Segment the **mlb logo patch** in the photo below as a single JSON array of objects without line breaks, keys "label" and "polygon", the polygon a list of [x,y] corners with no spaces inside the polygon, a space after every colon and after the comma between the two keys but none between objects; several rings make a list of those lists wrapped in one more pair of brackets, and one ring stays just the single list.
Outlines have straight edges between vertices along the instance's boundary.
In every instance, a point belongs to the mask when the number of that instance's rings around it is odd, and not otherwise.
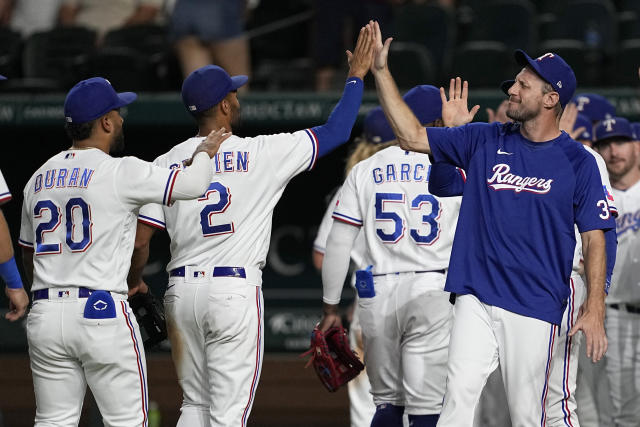
[{"label": "mlb logo patch", "polygon": [[58,297],[61,298],[65,298],[70,297],[70,291],[68,290],[64,291],[59,291],[58,293]]},{"label": "mlb logo patch", "polygon": [[207,276],[205,271],[194,271],[193,273],[193,277],[195,278],[199,278]]},{"label": "mlb logo patch", "polygon": [[71,159],[75,158],[75,153],[68,153],[65,155],[65,159]]}]

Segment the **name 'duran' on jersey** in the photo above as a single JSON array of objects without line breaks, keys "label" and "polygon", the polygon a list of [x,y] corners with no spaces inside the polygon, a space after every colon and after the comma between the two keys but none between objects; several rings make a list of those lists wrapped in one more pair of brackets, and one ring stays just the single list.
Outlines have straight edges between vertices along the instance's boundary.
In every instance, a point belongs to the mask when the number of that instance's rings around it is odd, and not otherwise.
[{"label": "name 'duran' on jersey", "polygon": [[500,163],[494,166],[492,170],[494,174],[486,181],[493,190],[513,190],[517,193],[524,191],[539,194],[547,194],[550,190],[553,179],[549,179],[533,177],[524,177],[510,173],[510,165]]}]

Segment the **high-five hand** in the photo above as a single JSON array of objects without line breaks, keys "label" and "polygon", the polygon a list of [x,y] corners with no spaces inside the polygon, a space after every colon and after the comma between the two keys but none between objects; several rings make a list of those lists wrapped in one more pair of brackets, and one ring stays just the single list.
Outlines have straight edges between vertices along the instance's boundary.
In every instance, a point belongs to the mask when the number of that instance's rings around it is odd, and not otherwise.
[{"label": "high-five hand", "polygon": [[373,27],[369,24],[361,28],[353,53],[348,50],[346,51],[348,62],[350,68],[349,73],[349,77],[356,77],[363,79],[370,68],[373,58]]},{"label": "high-five hand", "polygon": [[460,126],[471,122],[481,106],[475,105],[469,112],[468,107],[468,81],[463,82],[459,76],[450,80],[449,95],[449,101],[445,95],[445,91],[443,87],[439,88],[442,102],[442,116],[445,126],[450,127]]},{"label": "high-five hand", "polygon": [[388,66],[387,61],[390,44],[393,39],[391,38],[387,38],[383,45],[381,32],[380,27],[377,21],[372,21],[366,26],[371,26],[373,30],[373,35],[374,55],[371,69],[372,73],[374,73],[385,70]]}]

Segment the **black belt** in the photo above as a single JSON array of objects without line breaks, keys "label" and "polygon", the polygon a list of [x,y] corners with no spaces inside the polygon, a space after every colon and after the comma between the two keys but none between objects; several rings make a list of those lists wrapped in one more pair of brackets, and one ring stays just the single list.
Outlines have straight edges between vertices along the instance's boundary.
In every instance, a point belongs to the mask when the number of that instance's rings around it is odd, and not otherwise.
[{"label": "black belt", "polygon": [[[416,271],[412,273],[438,273],[445,274],[446,270],[445,269],[441,269],[439,270],[434,270]],[[394,274],[400,274],[405,272],[396,272],[394,273],[389,273],[377,274],[373,274],[374,277],[389,275]]]},{"label": "black belt", "polygon": [[[241,267],[228,267],[213,267],[212,277],[229,277],[246,278],[245,268]],[[179,267],[170,271],[169,274],[170,277],[185,277],[186,273],[186,269],[183,265],[183,267]],[[194,278],[200,277],[204,277],[207,273],[203,271],[192,270]]]},{"label": "black belt", "polygon": [[640,306],[636,305],[632,305],[623,303],[619,304],[617,303],[613,303],[615,304],[609,304],[608,306],[614,309],[619,310],[625,311],[636,314],[640,314]]},{"label": "black belt", "polygon": [[[57,297],[61,298],[65,296],[64,294],[68,292],[67,290],[56,290],[56,288],[48,288],[46,289],[41,289],[33,292],[33,300],[49,299],[49,292],[57,292]],[[87,288],[83,287],[78,287],[78,298],[88,298],[93,291]]]}]

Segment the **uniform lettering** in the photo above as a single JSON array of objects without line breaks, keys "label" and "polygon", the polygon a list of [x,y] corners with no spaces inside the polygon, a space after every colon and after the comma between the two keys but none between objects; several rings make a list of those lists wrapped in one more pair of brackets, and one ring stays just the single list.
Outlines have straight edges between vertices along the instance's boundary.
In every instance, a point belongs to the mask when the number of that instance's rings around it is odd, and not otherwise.
[{"label": "uniform lettering", "polygon": [[401,164],[401,171],[400,175],[401,175],[400,179],[402,182],[406,182],[410,181],[410,177],[409,175],[410,169],[410,165],[406,163],[402,163],[404,164]]},{"label": "uniform lettering", "polygon": [[55,169],[51,170],[47,170],[45,173],[45,188],[48,189],[52,188],[54,186],[55,176]]},{"label": "uniform lettering", "polygon": [[224,157],[224,170],[225,172],[229,172],[233,171],[233,153],[231,152],[225,152],[223,153]]},{"label": "uniform lettering", "polygon": [[249,152],[243,152],[239,151],[235,152],[230,151],[226,152],[218,153],[214,156],[215,173],[239,172],[248,172],[249,166]]},{"label": "uniform lettering", "polygon": [[513,190],[517,193],[524,191],[539,194],[547,194],[550,190],[553,179],[548,179],[533,177],[523,177],[510,173],[510,166],[506,164],[497,164],[492,169],[494,173],[491,178],[487,180],[488,185],[495,190]]},{"label": "uniform lettering", "polygon": [[398,182],[398,173],[401,182],[428,182],[428,173],[425,174],[426,165],[422,164],[401,163],[397,164],[390,163],[385,166],[372,169],[372,176],[374,184],[382,184],[386,182]]},{"label": "uniform lettering", "polygon": [[58,175],[57,184],[56,182],[56,187],[60,188],[61,187],[65,187],[65,181],[68,174],[68,170],[66,169],[60,169]]},{"label": "uniform lettering", "polygon": [[629,231],[634,232],[638,231],[640,228],[640,210],[634,212],[629,212],[624,214],[620,216],[616,219],[616,228],[618,237],[619,237]]},{"label": "uniform lettering", "polygon": [[87,188],[91,179],[92,175],[94,171],[93,169],[84,169],[80,182],[79,187],[82,188]]},{"label": "uniform lettering", "polygon": [[80,171],[79,168],[74,168],[72,171],[71,176],[67,185],[69,186],[67,187],[77,187],[78,183],[79,175]]},{"label": "uniform lettering", "polygon": [[396,176],[396,172],[395,165],[391,164],[388,164],[386,170],[387,168],[386,177],[387,181],[395,181],[397,180]]},{"label": "uniform lettering", "polygon": [[38,193],[42,188],[42,174],[38,174],[35,179],[34,186],[34,193]]},{"label": "uniform lettering", "polygon": [[379,184],[383,182],[382,170],[379,168],[374,168],[372,172],[374,181],[374,183]]},{"label": "uniform lettering", "polygon": [[248,170],[248,157],[249,152],[242,152],[238,151],[237,154],[237,163],[236,170],[239,172],[247,172]]},{"label": "uniform lettering", "polygon": [[[44,172],[44,189],[76,187],[87,188],[90,182],[95,170],[86,168],[81,171],[80,168],[73,168],[69,173],[69,169],[63,168],[58,169],[51,169]],[[43,174],[38,174],[35,179],[34,184],[34,193],[37,193],[43,189]]]}]

